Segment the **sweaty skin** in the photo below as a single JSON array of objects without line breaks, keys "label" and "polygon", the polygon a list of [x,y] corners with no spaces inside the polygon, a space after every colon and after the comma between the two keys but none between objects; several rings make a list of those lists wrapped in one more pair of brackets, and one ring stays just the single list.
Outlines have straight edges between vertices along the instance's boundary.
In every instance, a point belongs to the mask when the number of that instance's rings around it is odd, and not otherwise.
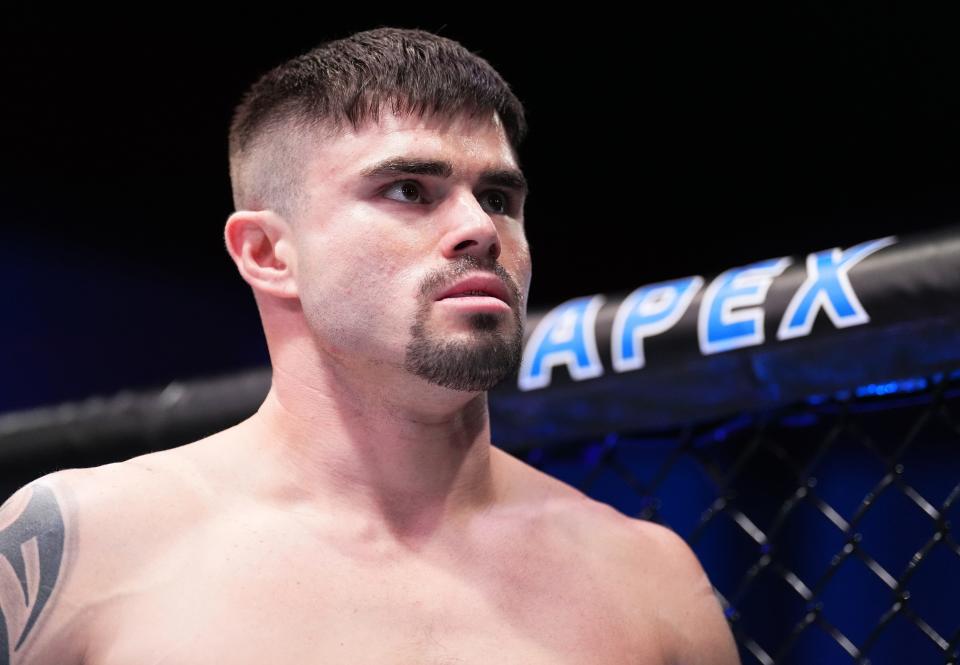
[{"label": "sweaty skin", "polygon": [[[11,665],[262,665],[266,663],[336,665],[736,665],[736,647],[710,584],[690,549],[668,529],[630,519],[492,446],[483,371],[468,359],[501,359],[520,333],[532,271],[523,218],[523,189],[515,156],[497,117],[440,119],[388,116],[336,138],[306,144],[311,156],[304,169],[305,205],[292,220],[269,210],[235,212],[226,223],[225,242],[242,278],[252,287],[262,318],[273,369],[272,388],[257,413],[236,426],[186,446],[96,468],[60,471],[25,488],[0,510],[0,598],[9,644],[26,638],[6,657]],[[468,278],[502,281],[502,299],[444,297]]]}]

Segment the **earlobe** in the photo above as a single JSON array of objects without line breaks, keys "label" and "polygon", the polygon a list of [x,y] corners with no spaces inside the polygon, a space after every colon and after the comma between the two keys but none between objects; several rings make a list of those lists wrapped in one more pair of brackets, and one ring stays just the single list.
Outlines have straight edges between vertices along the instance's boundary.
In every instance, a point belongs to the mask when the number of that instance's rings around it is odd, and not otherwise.
[{"label": "earlobe", "polygon": [[295,278],[295,253],[291,242],[289,224],[281,217],[271,210],[257,211],[240,210],[231,214],[226,223],[224,233],[226,248],[244,280],[257,291],[282,298],[292,298],[298,296]]}]

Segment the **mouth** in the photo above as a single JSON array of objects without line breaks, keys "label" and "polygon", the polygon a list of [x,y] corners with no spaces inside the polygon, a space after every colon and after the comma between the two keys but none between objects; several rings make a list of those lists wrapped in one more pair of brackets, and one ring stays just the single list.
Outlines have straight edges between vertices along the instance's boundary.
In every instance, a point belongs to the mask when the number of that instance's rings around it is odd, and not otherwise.
[{"label": "mouth", "polygon": [[495,300],[510,307],[511,299],[509,292],[500,279],[493,276],[475,275],[458,282],[440,294],[435,300],[440,301],[466,300],[478,302]]}]

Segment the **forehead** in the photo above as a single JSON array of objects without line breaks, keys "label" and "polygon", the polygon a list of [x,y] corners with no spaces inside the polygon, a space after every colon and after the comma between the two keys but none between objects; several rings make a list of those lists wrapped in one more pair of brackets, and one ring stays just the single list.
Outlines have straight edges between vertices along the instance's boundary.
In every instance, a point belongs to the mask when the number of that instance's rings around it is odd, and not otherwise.
[{"label": "forehead", "polygon": [[376,122],[368,122],[357,130],[349,129],[332,137],[319,140],[306,156],[307,183],[359,180],[370,167],[387,159],[402,157],[448,161],[453,167],[453,176],[464,177],[489,170],[518,170],[516,156],[496,113],[480,117],[459,116],[448,118],[384,115]]}]

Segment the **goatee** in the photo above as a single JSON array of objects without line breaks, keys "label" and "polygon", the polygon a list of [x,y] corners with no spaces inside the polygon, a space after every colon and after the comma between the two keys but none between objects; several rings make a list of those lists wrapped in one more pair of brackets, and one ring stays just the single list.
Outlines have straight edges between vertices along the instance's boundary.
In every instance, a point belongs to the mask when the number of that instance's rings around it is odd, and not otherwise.
[{"label": "goatee", "polygon": [[475,392],[489,390],[518,370],[522,357],[523,325],[520,313],[522,307],[521,294],[514,281],[502,266],[495,264],[486,268],[495,273],[513,295],[513,329],[505,333],[500,330],[502,315],[479,313],[468,316],[471,332],[467,338],[454,341],[441,339],[427,331],[427,322],[434,304],[432,297],[443,285],[451,283],[464,274],[481,267],[479,259],[466,254],[452,268],[433,273],[424,280],[420,290],[423,301],[411,330],[411,340],[406,349],[405,367],[408,371],[437,385],[455,390]]}]

